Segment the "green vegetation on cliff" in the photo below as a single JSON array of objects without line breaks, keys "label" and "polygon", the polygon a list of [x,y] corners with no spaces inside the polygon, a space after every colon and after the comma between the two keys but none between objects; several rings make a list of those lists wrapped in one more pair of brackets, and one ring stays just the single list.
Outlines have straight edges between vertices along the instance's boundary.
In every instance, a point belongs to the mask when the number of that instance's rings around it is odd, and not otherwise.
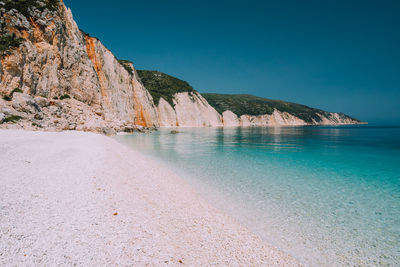
[{"label": "green vegetation on cliff", "polygon": [[16,37],[15,34],[0,34],[0,55],[4,55],[5,54],[9,51],[20,46],[25,39]]},{"label": "green vegetation on cliff", "polygon": [[131,66],[131,64],[134,64],[130,61],[126,60],[118,60],[119,63],[126,69],[129,74],[133,75],[133,70]]},{"label": "green vegetation on cliff", "polygon": [[42,1],[34,0],[3,0],[4,6],[6,12],[10,11],[11,9],[15,9],[26,17],[30,17],[30,9],[35,8],[41,11],[42,11],[46,9],[53,11],[57,10],[57,9],[60,4],[60,0],[40,0]]},{"label": "green vegetation on cliff", "polygon": [[27,18],[32,17],[32,11],[36,9],[40,11],[48,10],[53,11],[57,10],[60,4],[60,0],[40,0],[42,1],[34,0],[2,0],[0,3],[0,8],[5,10],[1,12],[0,29],[0,56],[3,56],[10,52],[13,49],[18,48],[22,44],[25,39],[24,38],[18,37],[14,33],[10,33],[7,28],[6,21],[3,12],[8,12],[12,10],[15,10]]},{"label": "green vegetation on cliff", "polygon": [[201,94],[209,103],[212,106],[220,113],[229,110],[236,114],[237,116],[246,115],[254,115],[273,114],[274,109],[291,114],[307,122],[312,122],[313,118],[317,122],[321,121],[321,118],[316,113],[325,114],[325,111],[308,107],[304,105],[288,102],[277,100],[273,100],[246,94],[229,95],[227,94],[216,94],[210,93],[208,94]]},{"label": "green vegetation on cliff", "polygon": [[[226,110],[230,110],[238,116],[245,115],[259,115],[272,114],[275,109],[281,112],[286,112],[309,123],[317,122],[321,122],[321,118],[316,113],[329,117],[330,113],[322,110],[309,107],[305,105],[277,100],[273,100],[246,94],[236,94],[232,95],[226,94],[219,94],[209,93],[207,94],[201,94],[208,102],[213,107],[221,114]],[[158,105],[161,97],[165,99],[173,107],[173,97],[176,93],[183,92],[192,92],[195,90],[186,82],[158,71],[137,70],[138,74],[143,84],[148,90],[152,96],[156,105]],[[344,118],[352,118],[343,114],[338,115]]]},{"label": "green vegetation on cliff", "polygon": [[176,93],[185,92],[193,92],[194,90],[187,82],[161,72],[157,71],[137,70],[139,76],[141,81],[146,88],[152,96],[155,104],[158,105],[161,97],[167,101],[174,108],[173,100],[172,102],[173,97]]}]

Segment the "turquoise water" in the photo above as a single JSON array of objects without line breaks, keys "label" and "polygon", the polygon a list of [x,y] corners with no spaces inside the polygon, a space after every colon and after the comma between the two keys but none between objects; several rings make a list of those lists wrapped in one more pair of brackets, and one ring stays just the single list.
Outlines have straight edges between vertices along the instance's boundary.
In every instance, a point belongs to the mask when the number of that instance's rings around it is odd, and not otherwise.
[{"label": "turquoise water", "polygon": [[236,219],[269,243],[293,256],[308,266],[399,266],[400,260],[400,127],[343,126],[339,127],[228,128],[215,128],[179,129],[180,133],[172,134],[166,129],[148,134],[135,134],[115,137],[118,141],[133,147],[169,164],[191,184],[205,198],[214,205]]}]

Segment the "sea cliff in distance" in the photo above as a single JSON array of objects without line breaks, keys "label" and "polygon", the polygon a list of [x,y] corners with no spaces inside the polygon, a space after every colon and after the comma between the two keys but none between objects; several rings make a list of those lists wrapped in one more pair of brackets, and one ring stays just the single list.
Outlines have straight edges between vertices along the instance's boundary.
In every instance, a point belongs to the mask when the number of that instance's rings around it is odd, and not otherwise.
[{"label": "sea cliff in distance", "polygon": [[0,2],[0,58],[0,128],[7,128],[35,130],[69,130],[92,131],[110,134],[121,131],[132,131],[136,129],[165,126],[174,127],[233,126],[325,125],[357,124],[361,122],[344,114],[328,112],[293,103],[265,99],[247,95],[233,95],[201,94],[193,89],[188,83],[157,71],[136,71],[132,62],[118,59],[97,39],[80,30],[73,18],[71,11],[59,0],[37,1],[16,1],[6,0]]},{"label": "sea cliff in distance", "polygon": [[299,104],[276,100],[272,100],[250,95],[242,94],[237,95],[217,94],[201,94],[195,90],[186,82],[158,71],[137,70],[141,81],[149,91],[153,98],[158,111],[159,120],[160,126],[185,126],[189,127],[210,126],[289,126],[312,125],[329,125],[358,124],[363,123],[358,120],[342,113],[328,112]]}]

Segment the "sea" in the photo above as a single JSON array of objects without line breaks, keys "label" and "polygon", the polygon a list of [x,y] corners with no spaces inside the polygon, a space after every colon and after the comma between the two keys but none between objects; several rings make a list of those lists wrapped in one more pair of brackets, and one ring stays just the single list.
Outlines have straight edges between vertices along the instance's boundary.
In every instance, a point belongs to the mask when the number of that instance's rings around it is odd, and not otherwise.
[{"label": "sea", "polygon": [[388,126],[354,125],[350,126],[259,127],[243,128],[179,128],[176,132],[171,129],[162,129],[149,133],[139,133],[115,136],[116,140],[167,164],[193,187],[207,201],[233,218],[270,244],[292,256],[307,266],[400,266],[400,127]]}]

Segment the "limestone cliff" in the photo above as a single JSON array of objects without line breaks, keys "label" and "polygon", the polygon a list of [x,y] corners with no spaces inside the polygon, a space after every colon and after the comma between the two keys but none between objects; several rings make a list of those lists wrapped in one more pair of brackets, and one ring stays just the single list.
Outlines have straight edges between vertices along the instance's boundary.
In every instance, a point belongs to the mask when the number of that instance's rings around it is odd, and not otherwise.
[{"label": "limestone cliff", "polygon": [[223,126],[222,117],[214,108],[210,106],[206,99],[199,93],[192,88],[187,82],[158,71],[149,71],[137,70],[141,80],[151,94],[157,107],[159,122],[160,126],[165,127],[192,127],[215,126]]},{"label": "limestone cliff", "polygon": [[182,127],[192,127],[215,126],[223,126],[222,117],[215,109],[211,107],[205,99],[197,92],[188,93],[188,92],[176,93],[173,98],[174,108],[166,101],[161,97],[158,107],[159,122],[160,126],[171,127],[177,126]]},{"label": "limestone cliff", "polygon": [[[69,129],[100,131],[107,129],[111,131],[117,131],[131,129],[135,126],[158,127],[158,119],[156,110],[151,96],[138,79],[132,63],[120,63],[110,51],[98,40],[83,33],[78,27],[73,19],[71,12],[61,1],[54,0],[42,1],[29,1],[23,5],[17,1],[7,1],[0,2],[2,48],[0,70],[0,95],[3,99],[0,103],[0,113],[3,118],[19,118],[14,127],[33,128],[48,128],[56,130]],[[38,108],[24,110],[16,107],[23,105],[32,106]],[[8,120],[3,121],[3,128]],[[16,104],[16,100],[22,103]]]},{"label": "limestone cliff", "polygon": [[223,114],[223,120],[227,119],[230,126],[289,126],[312,125],[333,125],[356,124],[360,124],[361,122],[345,114],[333,112],[329,112],[299,104],[277,100],[273,100],[249,95],[235,95],[213,94],[203,94],[204,98],[219,112]]},{"label": "limestone cliff", "polygon": [[289,126],[312,125],[331,125],[354,124],[360,123],[359,121],[344,114],[325,111],[308,107],[303,105],[276,100],[271,100],[248,95],[201,94],[196,91],[186,82],[158,71],[151,71],[139,70],[138,73],[143,83],[152,95],[157,106],[159,121],[160,126],[171,127],[175,127],[222,126],[226,127],[251,126]]},{"label": "limestone cliff", "polygon": [[359,124],[360,122],[345,115],[338,113],[332,113],[326,112],[323,114],[318,114],[321,120],[314,120],[311,122],[307,122],[287,112],[282,112],[275,109],[272,114],[254,115],[242,115],[239,117],[233,112],[228,110],[223,112],[223,122],[224,126],[229,126],[233,127],[242,126],[246,127],[251,126],[292,126],[315,125],[338,125],[355,124]]}]

